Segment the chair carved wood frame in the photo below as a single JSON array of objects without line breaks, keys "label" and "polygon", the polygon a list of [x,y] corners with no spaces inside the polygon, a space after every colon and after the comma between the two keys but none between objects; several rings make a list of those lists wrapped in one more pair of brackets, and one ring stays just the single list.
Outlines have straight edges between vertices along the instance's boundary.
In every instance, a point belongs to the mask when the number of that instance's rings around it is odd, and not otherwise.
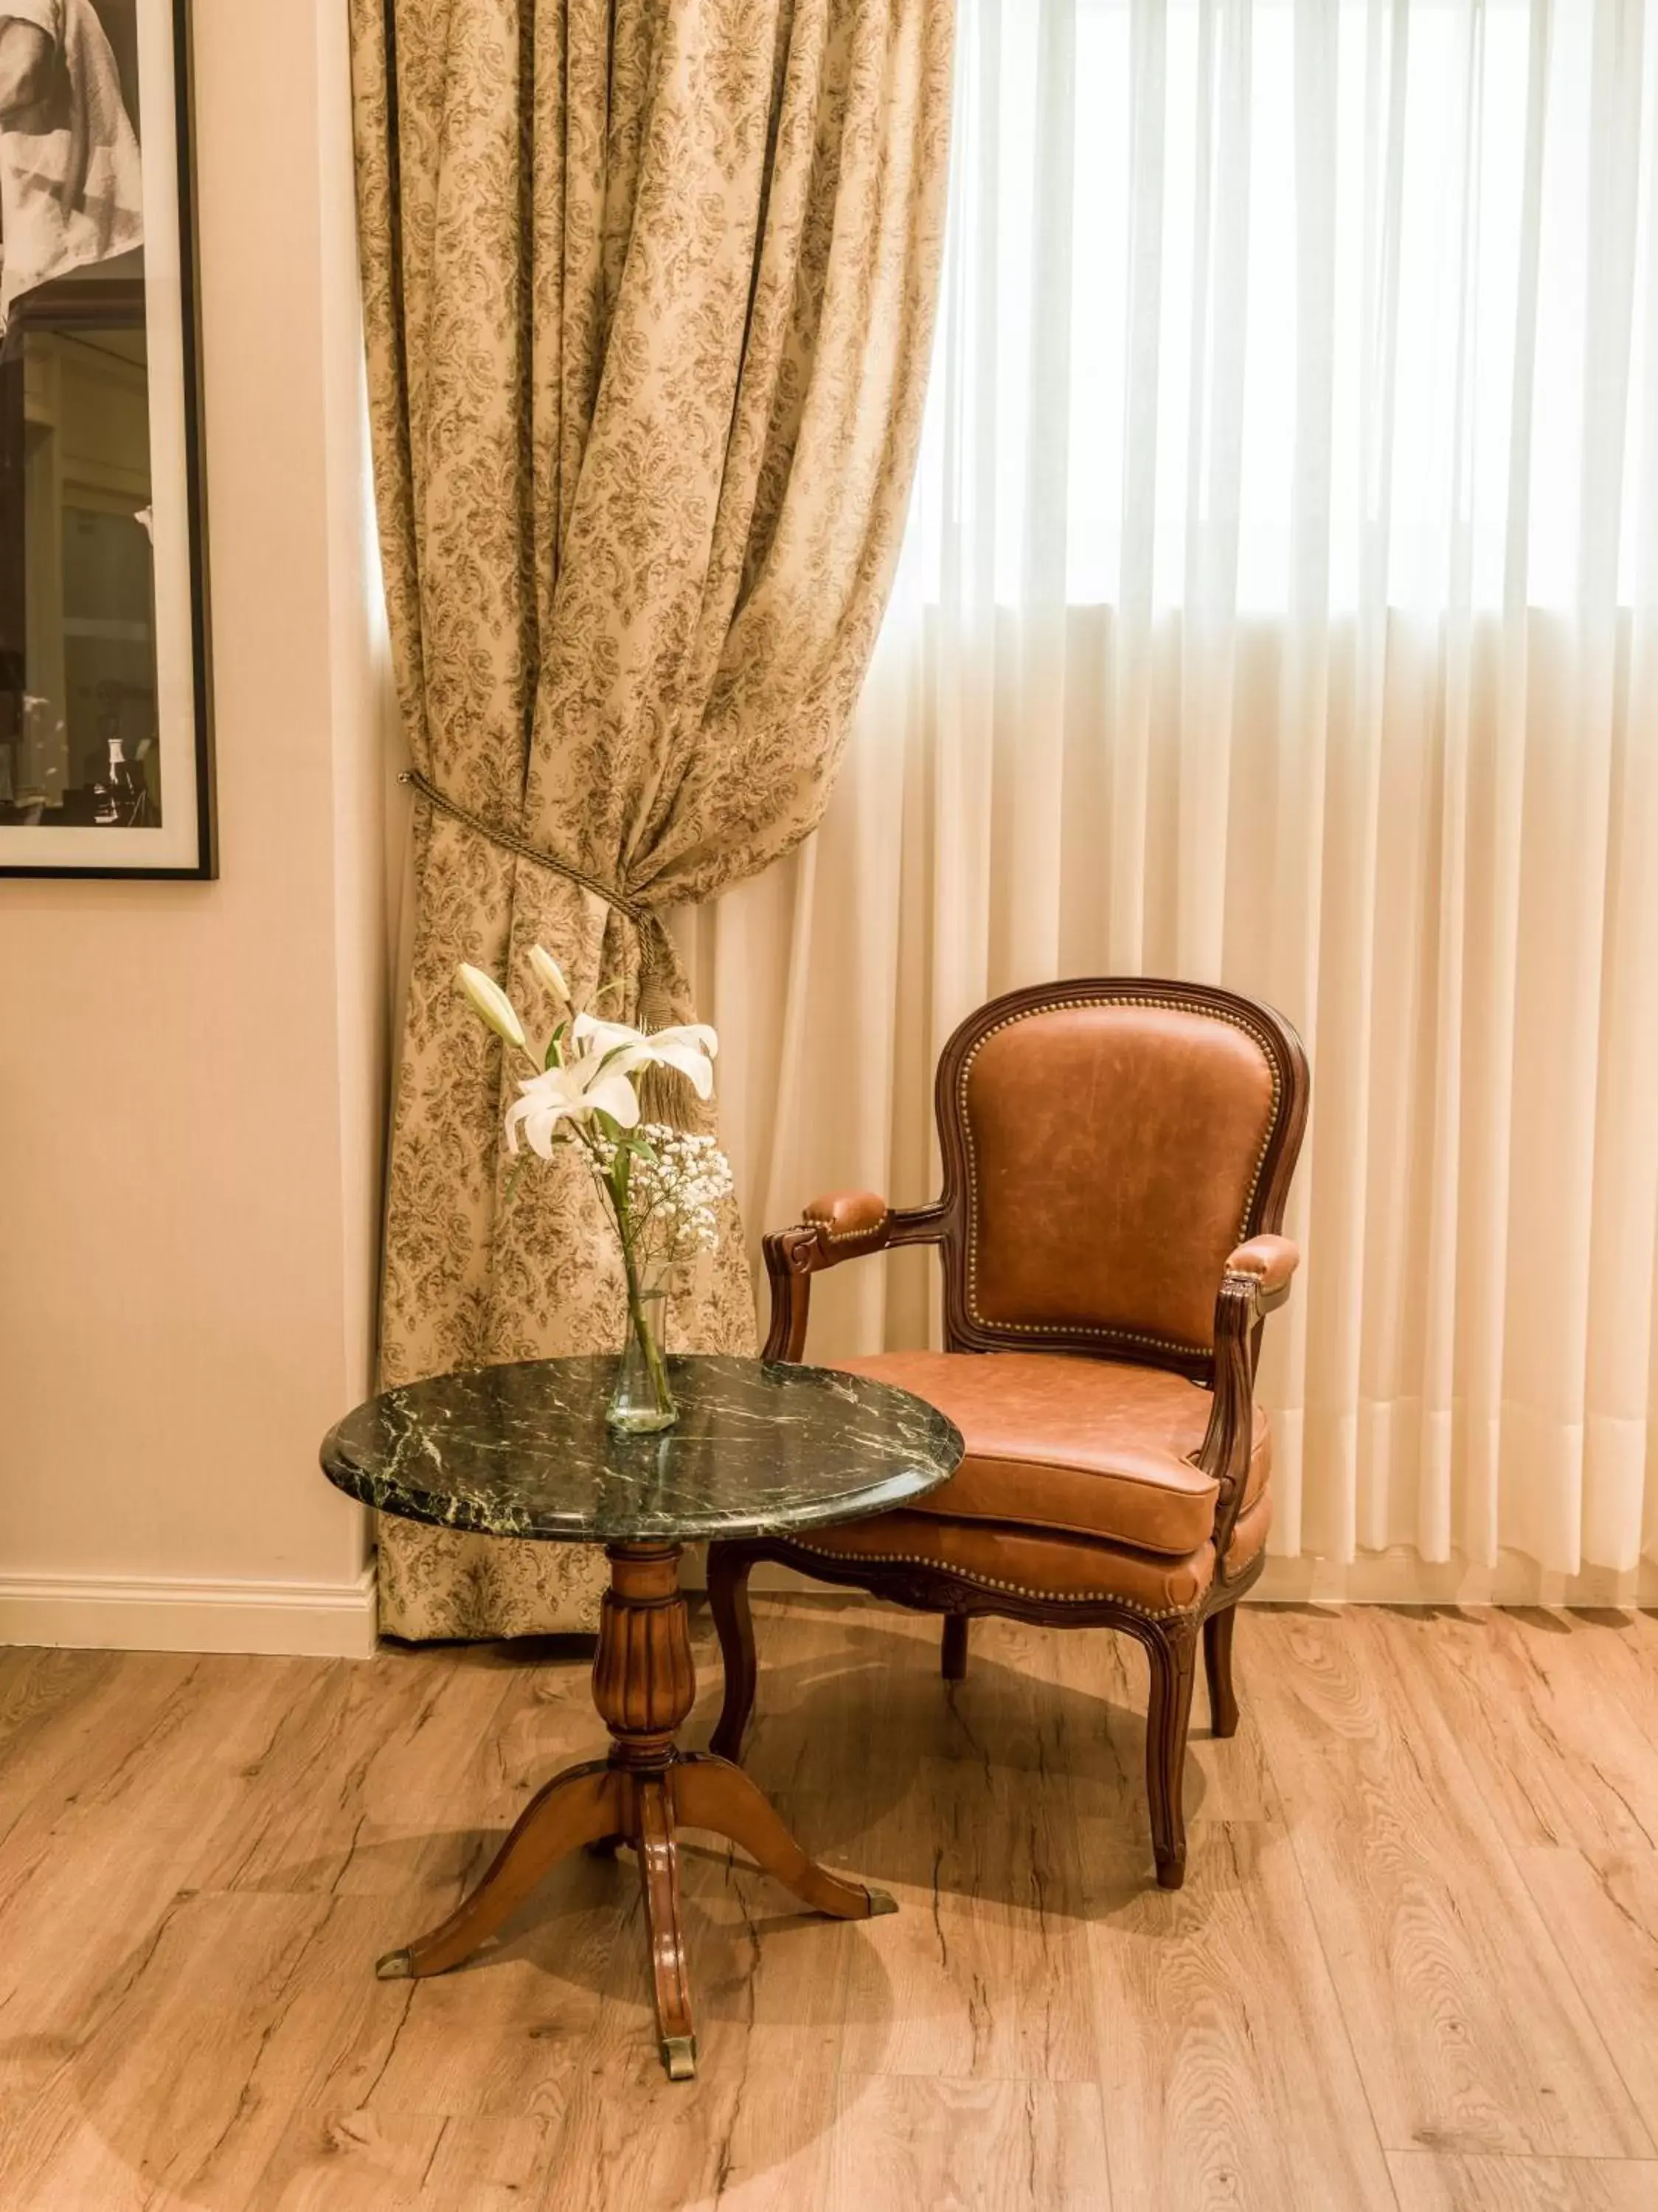
[{"label": "chair carved wood frame", "polygon": [[[709,1557],[710,1599],[725,1663],[725,1700],[712,1747],[737,1759],[757,1685],[747,1577],[761,1559],[943,1617],[942,1673],[963,1677],[972,1616],[1126,1631],[1148,1653],[1147,1791],[1158,1882],[1179,1888],[1186,1861],[1181,1788],[1198,1644],[1202,1637],[1213,1734],[1228,1737],[1238,1723],[1231,1663],[1236,1602],[1260,1575],[1270,1506],[1265,1431],[1253,1395],[1264,1316],[1285,1300],[1299,1254],[1278,1232],[1307,1117],[1310,1077],[1299,1037],[1270,1009],[1216,988],[1138,978],[1075,980],[1009,994],[970,1016],[945,1047],[935,1085],[944,1190],[936,1204],[897,1210],[870,1193],[841,1193],[812,1202],[801,1223],[763,1240],[772,1301],[765,1358],[796,1362],[804,1358],[812,1276],[849,1260],[917,1243],[941,1249],[946,1353],[1013,1355],[1039,1390],[1055,1370],[1029,1355],[1058,1355],[1085,1390],[1110,1361],[1120,1382],[1168,1399],[1171,1379],[1198,1385],[1192,1446],[1170,1468],[1196,1489],[1179,1509],[1202,1511],[1199,1548],[1175,1561],[1118,1539],[1079,1543],[1023,1527],[1016,1497],[967,1522],[891,1513],[843,1530],[714,1543]],[[993,1379],[996,1370],[924,1353],[846,1363],[866,1372]],[[945,1402],[967,1438],[963,1473],[922,1503],[944,1516],[975,1453],[972,1421]],[[1103,1114],[1084,1110],[1090,1096],[1111,1102]]]}]

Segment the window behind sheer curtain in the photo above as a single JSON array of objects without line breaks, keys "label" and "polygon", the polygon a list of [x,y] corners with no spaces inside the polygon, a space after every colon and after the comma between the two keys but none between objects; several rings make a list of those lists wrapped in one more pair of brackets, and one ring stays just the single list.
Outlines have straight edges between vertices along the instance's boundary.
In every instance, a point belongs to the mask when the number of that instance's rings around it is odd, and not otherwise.
[{"label": "window behind sheer curtain", "polygon": [[909,553],[923,597],[993,592],[998,600],[1181,605],[1220,586],[1241,611],[1385,602],[1411,610],[1576,605],[1585,593],[1630,601],[1636,588],[1643,404],[1653,381],[1655,27],[1638,0],[962,0],[950,240],[930,416]]},{"label": "window behind sheer curtain", "polygon": [[[933,1058],[957,1021],[994,993],[1061,975],[1168,975],[1218,981],[1277,1005],[1304,1033],[1314,1067],[1312,1119],[1289,1219],[1307,1260],[1269,1340],[1261,1389],[1274,1414],[1274,1552],[1335,1560],[1397,1546],[1466,1566],[1417,1594],[1539,1591],[1539,1575],[1606,1570],[1580,1593],[1658,1594],[1658,362],[1654,362],[1658,0],[962,0],[949,234],[923,467],[898,585],[828,817],[813,844],[767,881],[722,903],[706,1005],[722,1031],[722,1111],[744,1168],[748,1218],[777,1224],[813,1191],[860,1185],[911,1203],[936,1188],[928,1100]],[[928,1278],[898,1263],[828,1278],[815,1323],[820,1354],[919,1341],[937,1324]]]}]

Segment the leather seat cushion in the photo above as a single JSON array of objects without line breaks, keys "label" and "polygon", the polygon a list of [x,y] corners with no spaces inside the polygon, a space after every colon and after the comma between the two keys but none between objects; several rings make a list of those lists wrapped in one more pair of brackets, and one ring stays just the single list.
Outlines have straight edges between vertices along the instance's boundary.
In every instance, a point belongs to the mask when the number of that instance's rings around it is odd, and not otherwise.
[{"label": "leather seat cushion", "polygon": [[[848,1370],[902,1387],[941,1409],[961,1431],[966,1452],[956,1474],[914,1504],[911,1512],[960,1522],[990,1522],[1118,1543],[1183,1559],[1204,1547],[1212,1534],[1218,1485],[1190,1462],[1204,1437],[1212,1401],[1210,1391],[1169,1370],[1075,1356],[1020,1352],[948,1353],[887,1352],[841,1363]],[[1269,1473],[1270,1443],[1266,1417],[1258,1407],[1245,1504],[1260,1495]]]},{"label": "leather seat cushion", "polygon": [[[849,1579],[881,1590],[893,1573],[907,1567],[954,1575],[997,1596],[1063,1604],[1117,1603],[1155,1619],[1197,1611],[1208,1594],[1214,1577],[1215,1553],[1208,1540],[1187,1558],[1173,1559],[1078,1538],[928,1515],[913,1506],[836,1528],[790,1532],[789,1547],[804,1565],[809,1554],[843,1571],[832,1579]],[[1271,1500],[1267,1493],[1240,1515],[1228,1558],[1228,1572],[1234,1576],[1260,1552],[1269,1531]]]}]

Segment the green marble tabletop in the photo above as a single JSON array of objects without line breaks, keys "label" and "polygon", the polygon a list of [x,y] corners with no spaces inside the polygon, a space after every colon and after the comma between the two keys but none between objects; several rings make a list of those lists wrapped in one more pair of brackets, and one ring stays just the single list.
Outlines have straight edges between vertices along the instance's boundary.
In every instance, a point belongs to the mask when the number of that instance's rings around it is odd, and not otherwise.
[{"label": "green marble tabletop", "polygon": [[614,1357],[552,1359],[460,1371],[388,1391],[348,1414],[324,1441],[322,1469],[337,1486],[381,1511],[456,1530],[539,1540],[629,1542],[758,1535],[862,1517],[906,1504],[948,1478],[961,1460],[962,1438],[945,1416],[912,1395],[887,1384],[828,1369],[714,1356],[674,1356],[667,1363],[681,1417],[676,1427],[655,1436],[619,1437],[603,1419],[615,1368]]}]

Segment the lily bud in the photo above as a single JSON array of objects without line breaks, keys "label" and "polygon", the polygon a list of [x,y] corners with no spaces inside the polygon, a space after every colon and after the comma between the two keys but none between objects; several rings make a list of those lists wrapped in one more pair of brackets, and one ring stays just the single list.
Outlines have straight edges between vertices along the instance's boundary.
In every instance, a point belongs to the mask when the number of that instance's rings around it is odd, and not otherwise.
[{"label": "lily bud", "polygon": [[570,993],[563,973],[557,961],[538,943],[531,948],[528,956],[529,963],[539,980],[560,1005],[568,1006],[570,1002]]},{"label": "lily bud", "polygon": [[510,1044],[524,1048],[527,1037],[521,1023],[506,994],[491,977],[473,965],[462,963],[457,969],[456,983],[486,1024]]}]

